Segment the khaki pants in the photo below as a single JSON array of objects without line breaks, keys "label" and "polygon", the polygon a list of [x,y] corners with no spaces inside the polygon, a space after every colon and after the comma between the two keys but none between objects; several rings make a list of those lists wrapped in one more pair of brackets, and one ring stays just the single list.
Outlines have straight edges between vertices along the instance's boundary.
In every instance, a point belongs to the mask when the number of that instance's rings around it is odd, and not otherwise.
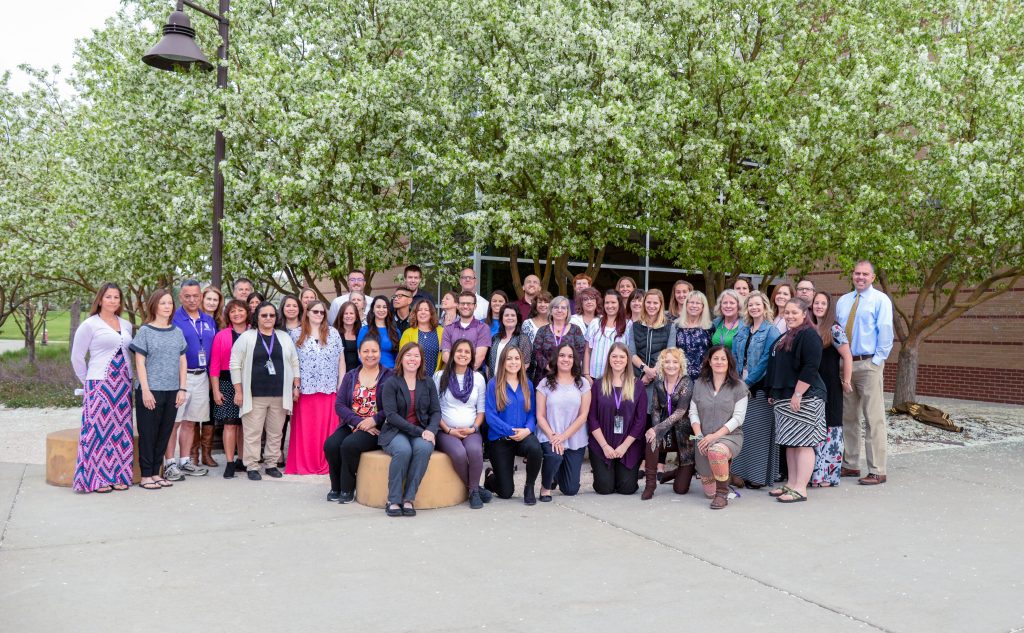
[{"label": "khaki pants", "polygon": [[[842,467],[854,470],[860,469],[860,457],[862,441],[865,446],[868,473],[886,475],[887,441],[887,429],[883,388],[884,365],[880,366],[873,364],[870,358],[854,362],[852,378],[853,392],[844,395],[843,414],[844,453]],[[862,419],[866,427],[866,438],[862,426]]]},{"label": "khaki pants", "polygon": [[243,455],[244,464],[248,470],[257,470],[260,457],[262,433],[266,430],[266,442],[264,452],[264,464],[266,468],[275,468],[280,457],[281,438],[286,416],[286,412],[282,404],[282,398],[278,397],[254,397],[252,410],[242,416],[242,425],[244,442]]}]

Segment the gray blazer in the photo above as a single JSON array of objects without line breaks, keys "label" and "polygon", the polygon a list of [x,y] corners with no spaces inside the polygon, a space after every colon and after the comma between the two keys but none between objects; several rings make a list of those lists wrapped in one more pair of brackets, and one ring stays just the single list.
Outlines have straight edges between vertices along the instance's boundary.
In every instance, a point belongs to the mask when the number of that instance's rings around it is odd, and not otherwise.
[{"label": "gray blazer", "polygon": [[397,372],[383,384],[381,396],[381,409],[386,417],[380,433],[378,442],[381,447],[387,446],[398,433],[403,433],[411,437],[419,437],[425,429],[437,434],[441,418],[441,412],[438,394],[433,380],[429,377],[417,381],[415,403],[416,417],[421,426],[411,424],[406,418],[411,396],[404,377]]}]

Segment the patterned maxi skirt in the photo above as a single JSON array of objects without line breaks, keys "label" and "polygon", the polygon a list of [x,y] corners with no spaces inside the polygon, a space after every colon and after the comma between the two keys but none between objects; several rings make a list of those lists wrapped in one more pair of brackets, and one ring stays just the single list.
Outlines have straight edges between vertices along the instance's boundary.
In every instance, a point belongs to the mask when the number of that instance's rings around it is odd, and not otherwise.
[{"label": "patterned maxi skirt", "polygon": [[83,492],[90,492],[105,486],[117,484],[131,485],[133,476],[132,390],[127,360],[119,349],[110,362],[103,380],[87,380],[84,389],[81,433],[73,482],[73,490]]},{"label": "patterned maxi skirt", "polygon": [[790,399],[784,399],[775,402],[774,407],[776,426],[776,441],[780,446],[795,447],[814,447],[825,439],[825,401],[819,398],[809,397],[801,403],[799,411],[794,412],[790,407]]},{"label": "patterned maxi skirt", "polygon": [[840,478],[844,444],[843,443],[843,429],[840,425],[836,427],[827,427],[826,438],[815,447],[815,464],[810,481],[811,486],[828,486],[835,487],[840,485]]},{"label": "patterned maxi skirt", "polygon": [[762,486],[772,484],[779,470],[779,448],[775,435],[776,430],[774,413],[763,390],[758,390],[748,401],[748,406],[743,426],[743,451],[732,461],[731,472],[735,475],[754,485]]}]

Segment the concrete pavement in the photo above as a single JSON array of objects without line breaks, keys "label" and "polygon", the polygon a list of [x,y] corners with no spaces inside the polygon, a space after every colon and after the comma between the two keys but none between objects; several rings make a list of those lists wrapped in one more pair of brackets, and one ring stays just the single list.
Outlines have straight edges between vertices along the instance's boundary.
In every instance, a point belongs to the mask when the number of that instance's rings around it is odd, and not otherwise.
[{"label": "concrete pavement", "polygon": [[466,506],[422,512],[415,518],[388,519],[381,510],[324,503],[325,486],[306,482],[210,478],[184,481],[165,491],[80,495],[44,484],[42,465],[0,464],[0,610],[4,631],[248,630],[361,630],[630,631],[634,630],[978,632],[1024,630],[1024,581],[1021,577],[1024,484],[1023,443],[1017,441],[893,456],[889,483],[872,489],[846,484],[835,490],[813,490],[809,502],[786,506],[748,489],[724,511],[712,512],[696,487],[684,498],[661,486],[653,501],[587,494],[529,508],[518,497],[471,512]]}]

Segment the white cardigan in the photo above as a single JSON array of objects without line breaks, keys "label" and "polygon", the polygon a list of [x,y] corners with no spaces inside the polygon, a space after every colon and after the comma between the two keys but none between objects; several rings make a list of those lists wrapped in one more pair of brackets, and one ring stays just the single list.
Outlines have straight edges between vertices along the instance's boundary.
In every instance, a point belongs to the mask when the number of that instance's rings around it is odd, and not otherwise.
[{"label": "white cardigan", "polygon": [[[133,375],[133,369],[129,347],[133,337],[133,326],[125,319],[118,317],[120,333],[109,327],[99,315],[92,315],[82,322],[76,332],[72,348],[71,361],[76,375],[83,385],[88,380],[105,380],[109,363],[119,348],[122,352],[127,363],[129,376]],[[86,359],[87,352],[89,357],[88,363]]]},{"label": "white cardigan", "polygon": [[[251,386],[252,366],[258,330],[250,329],[240,335],[233,345],[229,365],[232,383],[236,385],[242,383],[243,393],[243,402],[240,408],[240,416],[252,411],[253,399],[251,393]],[[300,377],[298,357],[294,344],[286,332],[274,329],[276,339],[281,346],[283,365],[283,386],[282,403],[285,410],[291,413],[293,404],[292,393],[293,380]]]}]

